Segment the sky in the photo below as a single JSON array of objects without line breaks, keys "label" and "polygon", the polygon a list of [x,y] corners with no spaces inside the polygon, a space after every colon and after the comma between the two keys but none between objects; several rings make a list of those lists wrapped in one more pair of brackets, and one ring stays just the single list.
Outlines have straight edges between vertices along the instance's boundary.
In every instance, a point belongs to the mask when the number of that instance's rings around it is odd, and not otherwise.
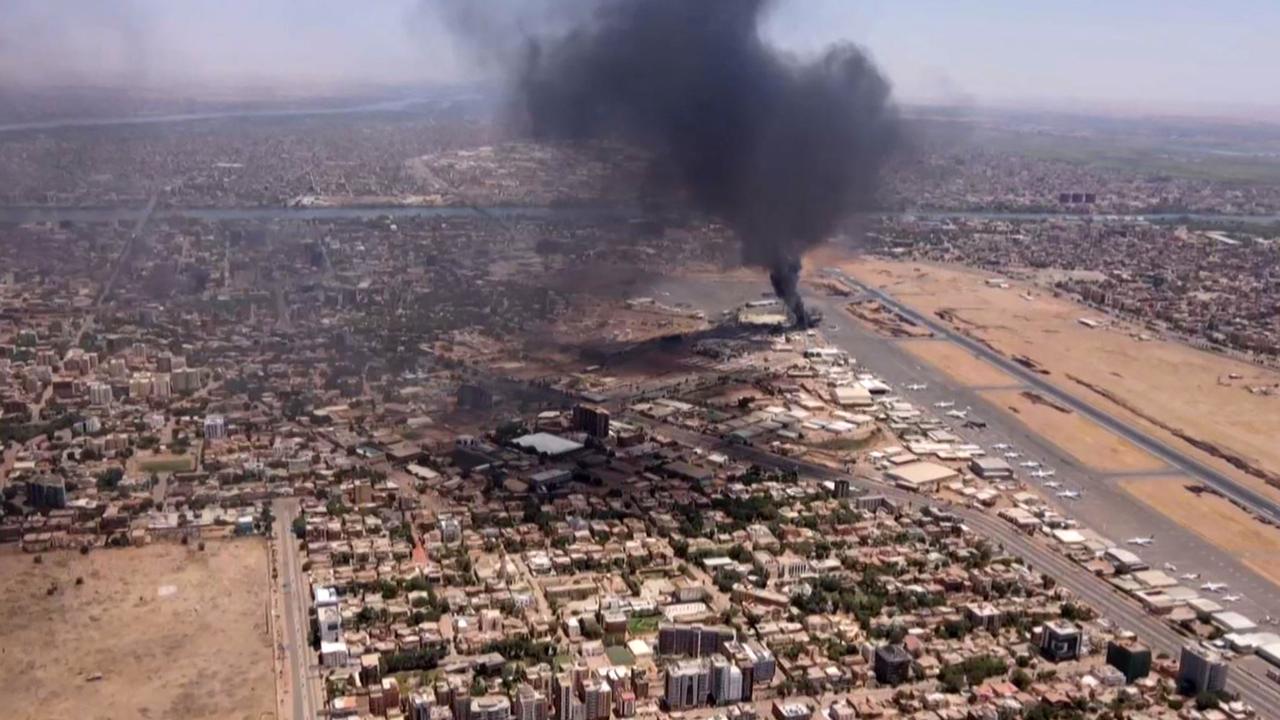
[{"label": "sky", "polygon": [[[1280,109],[1280,83],[1271,75],[1280,62],[1280,2],[1271,0],[782,0],[766,20],[766,38],[789,51],[809,54],[834,41],[850,40],[866,48],[892,81],[901,100],[915,102],[1249,115],[1250,110]],[[177,87],[186,91],[233,86],[317,91],[365,86],[456,81],[476,74],[468,54],[422,9],[430,0],[0,0],[0,84]],[[471,0],[476,3],[531,2],[527,0]]]}]

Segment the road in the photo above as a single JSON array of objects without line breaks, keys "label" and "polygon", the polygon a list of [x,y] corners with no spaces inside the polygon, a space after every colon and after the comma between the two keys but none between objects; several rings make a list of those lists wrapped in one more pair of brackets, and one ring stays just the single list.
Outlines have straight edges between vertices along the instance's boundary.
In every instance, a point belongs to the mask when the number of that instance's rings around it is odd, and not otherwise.
[{"label": "road", "polygon": [[981,343],[952,330],[944,325],[907,307],[885,292],[862,284],[841,272],[832,270],[832,274],[837,276],[847,284],[869,295],[934,332],[938,336],[953,342],[1017,378],[1040,393],[1058,402],[1128,440],[1164,461],[1273,520],[1280,521],[1280,505],[1164,442],[1155,438],[1083,400],[1062,390],[1039,374],[1031,371]]},{"label": "road", "polygon": [[292,523],[298,512],[297,501],[290,499],[278,499],[273,502],[272,509],[276,519],[274,530],[278,564],[277,589],[283,601],[284,615],[282,652],[284,656],[294,720],[315,720],[318,708],[322,706],[322,696],[319,692],[319,675],[315,668],[314,653],[308,641],[310,623],[309,614],[309,588],[302,572],[297,540],[292,531]]}]

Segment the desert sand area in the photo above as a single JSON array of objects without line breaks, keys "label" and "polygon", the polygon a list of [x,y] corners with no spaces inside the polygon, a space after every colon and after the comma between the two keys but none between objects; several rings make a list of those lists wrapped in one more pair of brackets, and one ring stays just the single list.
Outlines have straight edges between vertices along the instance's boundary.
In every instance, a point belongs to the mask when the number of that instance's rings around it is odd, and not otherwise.
[{"label": "desert sand area", "polygon": [[1017,379],[952,342],[932,339],[901,340],[900,346],[916,357],[936,367],[961,385],[972,387],[1011,386],[1020,383]]},{"label": "desert sand area", "polygon": [[0,603],[6,610],[0,617],[0,675],[8,679],[4,693],[6,714],[15,718],[232,718],[250,720],[274,716],[276,707],[272,655],[266,617],[269,592],[266,548],[262,538],[210,541],[204,551],[170,542],[138,548],[96,550],[86,555],[70,552],[45,553],[37,565],[33,555],[15,552],[0,554]]},{"label": "desert sand area", "polygon": [[1029,429],[1048,440],[1086,467],[1099,472],[1117,473],[1128,472],[1151,472],[1167,469],[1166,463],[1092,421],[1068,409],[1055,407],[1050,402],[1034,393],[1014,390],[982,391],[983,397],[1012,414]]},{"label": "desert sand area", "polygon": [[1135,480],[1125,480],[1120,482],[1125,491],[1237,558],[1244,564],[1273,583],[1280,584],[1280,534],[1273,528],[1262,524],[1224,498],[1207,493],[1197,494],[1185,489],[1189,482],[1184,476]]},{"label": "desert sand area", "polygon": [[[1083,317],[1102,318],[1102,314],[1028,283],[1012,280],[1006,289],[984,283],[993,273],[956,267],[848,256],[832,248],[811,261],[812,266],[837,265],[860,281],[889,292],[895,299],[932,318],[944,316],[953,327],[985,342],[1008,357],[1022,356],[1047,371],[1046,380],[1171,445],[1193,454],[1243,484],[1280,501],[1280,489],[1175,435],[1175,431],[1214,447],[1264,472],[1280,478],[1280,397],[1251,394],[1245,386],[1280,384],[1280,373],[1171,341],[1138,339],[1141,328],[1122,325],[1092,329],[1077,322]],[[1227,380],[1234,373],[1242,379]]]}]

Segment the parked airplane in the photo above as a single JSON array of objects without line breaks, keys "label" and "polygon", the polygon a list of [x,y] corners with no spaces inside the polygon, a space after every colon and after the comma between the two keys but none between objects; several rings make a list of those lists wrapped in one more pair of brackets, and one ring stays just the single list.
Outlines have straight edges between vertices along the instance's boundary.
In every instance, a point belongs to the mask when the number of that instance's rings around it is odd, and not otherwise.
[{"label": "parked airplane", "polygon": [[1062,498],[1069,499],[1078,499],[1081,497],[1081,493],[1079,491],[1069,490],[1065,490],[1057,493],[1057,496]]},{"label": "parked airplane", "polygon": [[1031,474],[1032,476],[1038,478],[1046,478],[1053,477],[1056,473],[1056,471],[1052,469],[1036,469]]},{"label": "parked airplane", "polygon": [[922,383],[910,383],[905,386],[908,390],[915,391],[922,391],[927,389],[929,385]]},{"label": "parked airplane", "polygon": [[1011,445],[1004,443],[998,443],[991,446],[993,450],[1001,451],[1006,450],[1011,448]]},{"label": "parked airplane", "polygon": [[1206,582],[1200,586],[1200,589],[1212,592],[1220,592],[1228,588],[1228,584],[1224,583],[1210,582]]},{"label": "parked airplane", "polygon": [[1170,572],[1177,572],[1177,567],[1173,563],[1167,562],[1163,564],[1163,566],[1165,571]]},{"label": "parked airplane", "polygon": [[1018,464],[1022,467],[1033,469],[1040,467],[1040,463],[1036,461],[1028,460],[1029,461],[1024,461]]},{"label": "parked airplane", "polygon": [[1154,536],[1147,536],[1145,537],[1134,537],[1127,540],[1128,543],[1134,545],[1146,546],[1151,545],[1154,541]]},{"label": "parked airplane", "polygon": [[1233,603],[1241,600],[1243,596],[1236,594],[1227,594],[1229,595],[1224,595],[1222,599],[1226,602]]},{"label": "parked airplane", "polygon": [[1193,573],[1187,572],[1179,577],[1183,580],[1187,580],[1189,581],[1199,579],[1200,576],[1199,573]]},{"label": "parked airplane", "polygon": [[939,401],[934,403],[934,408],[950,408],[954,406],[954,401]]},{"label": "parked airplane", "polygon": [[1045,483],[1045,486],[1049,488],[1054,489],[1061,487],[1061,483],[1056,481],[1049,481]]},{"label": "parked airplane", "polygon": [[1006,459],[1015,459],[1021,457],[1021,453],[1014,451],[1004,452],[1003,455]]},{"label": "parked airplane", "polygon": [[966,418],[968,414],[969,410],[968,409],[962,410],[958,410],[954,409],[952,410],[948,410],[946,414],[951,417],[962,419]]}]

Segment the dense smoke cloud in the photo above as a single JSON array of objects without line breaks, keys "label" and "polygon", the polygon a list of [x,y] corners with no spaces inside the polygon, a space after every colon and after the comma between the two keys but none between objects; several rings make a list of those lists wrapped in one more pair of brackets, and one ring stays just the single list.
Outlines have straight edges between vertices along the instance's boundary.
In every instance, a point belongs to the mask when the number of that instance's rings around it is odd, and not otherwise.
[{"label": "dense smoke cloud", "polygon": [[[898,119],[890,100],[890,86],[860,49],[846,44],[831,47],[816,59],[805,62],[779,52],[762,40],[759,23],[770,2],[758,0],[597,0],[585,11],[581,2],[573,3],[566,32],[524,33],[514,81],[533,136],[550,139],[622,138],[651,150],[657,161],[670,166],[679,189],[698,208],[725,221],[740,238],[744,263],[768,269],[773,286],[800,324],[809,321],[796,288],[804,252],[828,238],[844,215],[868,207],[873,201],[882,168],[899,139]],[[486,31],[480,43],[509,54],[514,41]],[[476,21],[474,4],[466,2],[469,23],[458,30],[501,27]],[[459,8],[456,0],[435,0],[448,16]],[[516,5],[527,10],[531,0]]]}]

